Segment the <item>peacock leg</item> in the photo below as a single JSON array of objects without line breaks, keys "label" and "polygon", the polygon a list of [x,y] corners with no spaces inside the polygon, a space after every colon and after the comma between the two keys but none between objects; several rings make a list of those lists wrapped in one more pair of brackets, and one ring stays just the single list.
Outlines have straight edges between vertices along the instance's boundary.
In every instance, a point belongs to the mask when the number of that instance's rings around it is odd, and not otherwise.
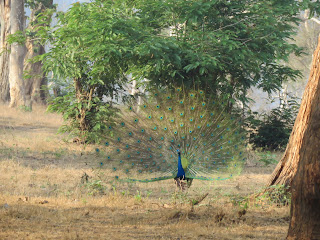
[{"label": "peacock leg", "polygon": [[178,188],[181,188],[181,182],[180,178],[174,178],[175,183]]},{"label": "peacock leg", "polygon": [[190,188],[192,184],[193,178],[187,178],[187,187]]},{"label": "peacock leg", "polygon": [[179,178],[174,178],[176,186],[182,191],[184,191],[186,187],[186,183],[184,181]]}]

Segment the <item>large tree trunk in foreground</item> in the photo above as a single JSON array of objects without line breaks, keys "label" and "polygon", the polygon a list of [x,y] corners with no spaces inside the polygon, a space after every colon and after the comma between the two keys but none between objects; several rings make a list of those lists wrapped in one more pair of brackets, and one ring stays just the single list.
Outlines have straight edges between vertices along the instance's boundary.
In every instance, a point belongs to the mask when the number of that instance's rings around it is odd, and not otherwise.
[{"label": "large tree trunk in foreground", "polygon": [[[310,76],[303,98],[299,113],[300,119],[297,120],[295,125],[299,124],[304,127],[296,129],[296,134],[300,135],[299,148],[295,153],[296,162],[298,162],[298,168],[293,180],[292,187],[291,219],[287,239],[293,240],[291,239],[301,240],[308,239],[313,240],[320,239],[320,35],[319,37],[318,46],[314,54],[314,58]],[[301,133],[297,131],[303,131]]]},{"label": "large tree trunk in foreground", "polygon": [[10,16],[11,0],[0,0],[0,22],[1,26],[0,47],[0,102],[9,102],[10,100],[9,77],[9,60],[10,54],[9,50],[10,46],[6,41],[7,37],[10,33]]},{"label": "large tree trunk in foreground", "polygon": [[[305,90],[300,107],[295,123],[290,136],[289,141],[284,154],[282,158],[271,175],[267,184],[267,188],[273,185],[277,185],[279,184],[291,187],[293,178],[297,172],[298,166],[300,159],[300,153],[302,149],[302,140],[304,136],[309,123],[310,108],[307,108],[311,98],[312,100],[316,93],[315,85],[316,83],[311,79],[313,73],[311,72],[310,78]],[[313,71],[315,67],[313,65]],[[314,57],[316,60],[316,55]]]},{"label": "large tree trunk in foreground", "polygon": [[291,187],[292,181],[298,167],[299,159],[298,153],[301,147],[301,139],[304,132],[306,126],[302,125],[299,125],[303,109],[301,107],[299,112],[292,131],[289,141],[284,154],[282,158],[277,165],[270,177],[267,184],[267,188],[273,185],[283,185]]},{"label": "large tree trunk in foreground", "polygon": [[[11,99],[10,103],[10,107],[23,106],[25,105],[25,89],[23,77],[23,65],[25,53],[25,46],[21,45],[17,43],[13,43],[11,46],[9,73],[10,95]],[[11,34],[15,34],[18,31],[23,31],[24,21],[24,0],[11,0],[11,18],[10,16],[11,23]]]}]

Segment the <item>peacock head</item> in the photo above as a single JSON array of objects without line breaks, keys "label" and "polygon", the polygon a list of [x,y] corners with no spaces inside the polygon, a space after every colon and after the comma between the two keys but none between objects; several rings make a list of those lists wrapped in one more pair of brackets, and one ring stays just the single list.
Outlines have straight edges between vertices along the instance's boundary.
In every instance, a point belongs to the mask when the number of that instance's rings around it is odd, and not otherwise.
[{"label": "peacock head", "polygon": [[180,150],[178,148],[177,150],[178,156],[182,155],[181,154]]}]

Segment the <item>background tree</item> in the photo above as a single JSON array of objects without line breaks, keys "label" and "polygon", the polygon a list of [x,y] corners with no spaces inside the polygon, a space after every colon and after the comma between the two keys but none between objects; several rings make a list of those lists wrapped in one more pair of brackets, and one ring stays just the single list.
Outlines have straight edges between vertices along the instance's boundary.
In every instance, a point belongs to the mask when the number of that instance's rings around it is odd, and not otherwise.
[{"label": "background tree", "polygon": [[[160,44],[154,45],[150,51],[141,51],[141,58],[142,74],[154,85],[183,85],[191,86],[195,84],[210,88],[213,93],[222,92],[242,101],[246,102],[246,93],[249,88],[255,86],[269,93],[274,90],[281,88],[281,83],[288,79],[297,77],[300,73],[288,67],[284,64],[290,54],[301,54],[301,49],[294,44],[288,43],[288,39],[292,38],[296,31],[295,27],[299,22],[298,15],[301,5],[295,1],[194,1],[146,1],[136,1],[134,7],[140,9],[139,14],[141,21],[147,26],[153,27],[153,35],[172,39],[179,48],[180,53],[176,61],[166,61],[170,53]],[[165,56],[159,52],[167,52]]]},{"label": "background tree", "polygon": [[252,112],[249,108],[246,114],[246,123],[247,127],[250,131],[249,144],[250,142],[255,150],[256,148],[266,150],[284,150],[286,146],[299,109],[300,104],[297,101],[297,99],[291,99],[281,100],[279,106],[274,108],[268,112]]},{"label": "background tree", "polygon": [[303,47],[305,54],[298,57],[293,55],[290,55],[288,65],[294,69],[300,70],[302,74],[302,77],[298,79],[294,82],[290,81],[283,84],[283,89],[287,91],[291,95],[301,97],[303,94],[304,89],[307,83],[310,72],[312,61],[312,56],[317,46],[317,42],[320,31],[320,24],[311,20],[309,20],[299,25],[298,32],[294,39],[294,41],[299,47]]},{"label": "background tree", "polygon": [[[1,102],[7,102],[11,99],[11,106],[17,106],[24,102],[24,98],[28,99],[29,106],[33,100],[37,103],[43,103],[45,98],[43,88],[40,86],[46,86],[46,79],[41,69],[41,63],[30,61],[33,57],[44,53],[45,47],[41,45],[39,39],[34,38],[38,26],[41,25],[44,27],[50,24],[53,11],[46,11],[49,9],[55,9],[55,5],[53,5],[53,0],[25,0],[25,6],[31,8],[31,15],[29,18],[25,16],[23,1],[2,1],[0,5],[1,15],[1,42],[2,46],[0,62],[2,67],[0,83],[2,87],[0,92]],[[21,62],[24,63],[24,77],[21,73]],[[14,56],[13,61],[9,69],[10,54]],[[14,99],[10,98],[10,91],[15,94]],[[12,76],[11,86],[9,83],[9,75]],[[28,18],[28,28],[24,30]],[[20,102],[19,104],[14,102],[16,101]],[[12,44],[14,48],[10,48]],[[13,74],[10,74],[11,69]]]},{"label": "background tree", "polygon": [[[10,57],[9,74],[10,96],[10,107],[22,106],[26,105],[25,104],[25,86],[23,78],[23,64],[25,53],[25,47],[23,42],[13,42],[11,45]],[[11,0],[11,13],[10,17],[11,29],[11,34],[17,34],[23,36],[22,32],[24,29],[24,0]]]},{"label": "background tree", "polygon": [[10,18],[11,4],[11,0],[0,0],[0,22],[1,26],[0,47],[0,102],[9,102],[10,100],[9,77],[9,67],[10,51],[9,53],[10,46],[7,42],[7,37],[10,33]]},{"label": "background tree", "polygon": [[136,18],[132,16],[135,10],[127,7],[125,1],[106,1],[95,1],[91,3],[77,3],[64,14],[60,15],[58,24],[48,36],[44,36],[51,45],[49,52],[35,59],[43,61],[45,73],[53,72],[54,76],[59,79],[64,79],[68,86],[69,94],[54,99],[49,109],[62,113],[67,123],[61,130],[71,133],[73,137],[77,136],[80,142],[87,142],[96,141],[104,135],[107,122],[113,113],[111,106],[112,102],[118,95],[127,79],[125,74],[129,65],[135,61],[135,47],[140,40],[145,38],[145,27],[137,23]]},{"label": "background tree", "polygon": [[[289,160],[292,168],[298,168],[293,179],[292,190],[291,219],[287,239],[319,239],[320,237],[320,185],[320,123],[320,35],[319,37],[318,46],[314,54],[314,58],[309,80],[303,98],[298,116],[296,120],[284,158]],[[285,172],[286,168],[280,172]],[[289,166],[287,162],[285,166]],[[293,172],[288,169],[287,171]]]},{"label": "background tree", "polygon": [[28,26],[25,31],[27,36],[26,43],[26,47],[27,51],[24,62],[25,91],[27,96],[35,103],[42,104],[46,103],[47,94],[47,79],[44,72],[42,70],[42,62],[33,62],[32,59],[37,56],[41,55],[45,53],[45,46],[40,43],[39,39],[34,37],[38,28],[41,27],[46,27],[50,26],[53,11],[49,11],[56,8],[53,4],[53,0],[27,0],[26,5],[31,8],[31,13],[29,18],[29,22]]},{"label": "background tree", "polygon": [[[147,78],[148,87],[168,87],[182,84],[189,88],[195,84],[216,94],[222,94],[246,102],[246,91],[254,85],[268,92],[279,88],[285,79],[298,77],[299,72],[283,64],[290,54],[300,54],[302,49],[286,41],[296,33],[295,25],[300,21],[297,16],[301,8],[301,3],[294,1],[242,1],[238,2],[222,1],[149,1],[120,1],[116,3],[109,0],[97,0],[90,3],[76,3],[60,20],[59,26],[51,35],[52,50],[42,58],[47,72],[51,71],[56,75],[74,82],[68,99],[57,99],[54,109],[63,111],[66,117],[74,119],[79,125],[80,132],[96,129],[100,130],[101,125],[90,123],[88,114],[94,105],[88,104],[95,95],[101,103],[103,96],[113,98],[126,81],[125,74],[133,73],[134,80]],[[60,108],[64,106],[74,106],[73,114],[70,114],[70,109]],[[72,96],[77,96],[76,102]]]}]

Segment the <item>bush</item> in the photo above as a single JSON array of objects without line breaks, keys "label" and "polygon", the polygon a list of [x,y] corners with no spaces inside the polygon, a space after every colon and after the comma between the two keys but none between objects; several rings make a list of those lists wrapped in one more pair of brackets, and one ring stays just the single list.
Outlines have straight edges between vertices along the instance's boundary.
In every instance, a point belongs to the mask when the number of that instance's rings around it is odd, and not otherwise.
[{"label": "bush", "polygon": [[268,113],[264,113],[259,115],[257,112],[250,113],[247,119],[248,126],[250,130],[250,134],[249,141],[253,146],[253,148],[261,148],[265,150],[272,150],[283,149],[287,145],[295,119],[299,109],[299,105],[296,99],[292,99],[286,103],[280,104],[280,106],[272,110]]},{"label": "bush", "polygon": [[83,99],[80,101],[76,101],[74,98],[74,93],[72,92],[64,96],[55,98],[51,103],[48,108],[49,111],[55,112],[62,113],[65,123],[64,125],[60,127],[59,132],[64,132],[69,133],[69,136],[73,138],[80,143],[96,143],[105,138],[107,134],[107,126],[108,126],[110,117],[114,116],[116,110],[103,101],[99,97],[94,97],[91,99]]}]

